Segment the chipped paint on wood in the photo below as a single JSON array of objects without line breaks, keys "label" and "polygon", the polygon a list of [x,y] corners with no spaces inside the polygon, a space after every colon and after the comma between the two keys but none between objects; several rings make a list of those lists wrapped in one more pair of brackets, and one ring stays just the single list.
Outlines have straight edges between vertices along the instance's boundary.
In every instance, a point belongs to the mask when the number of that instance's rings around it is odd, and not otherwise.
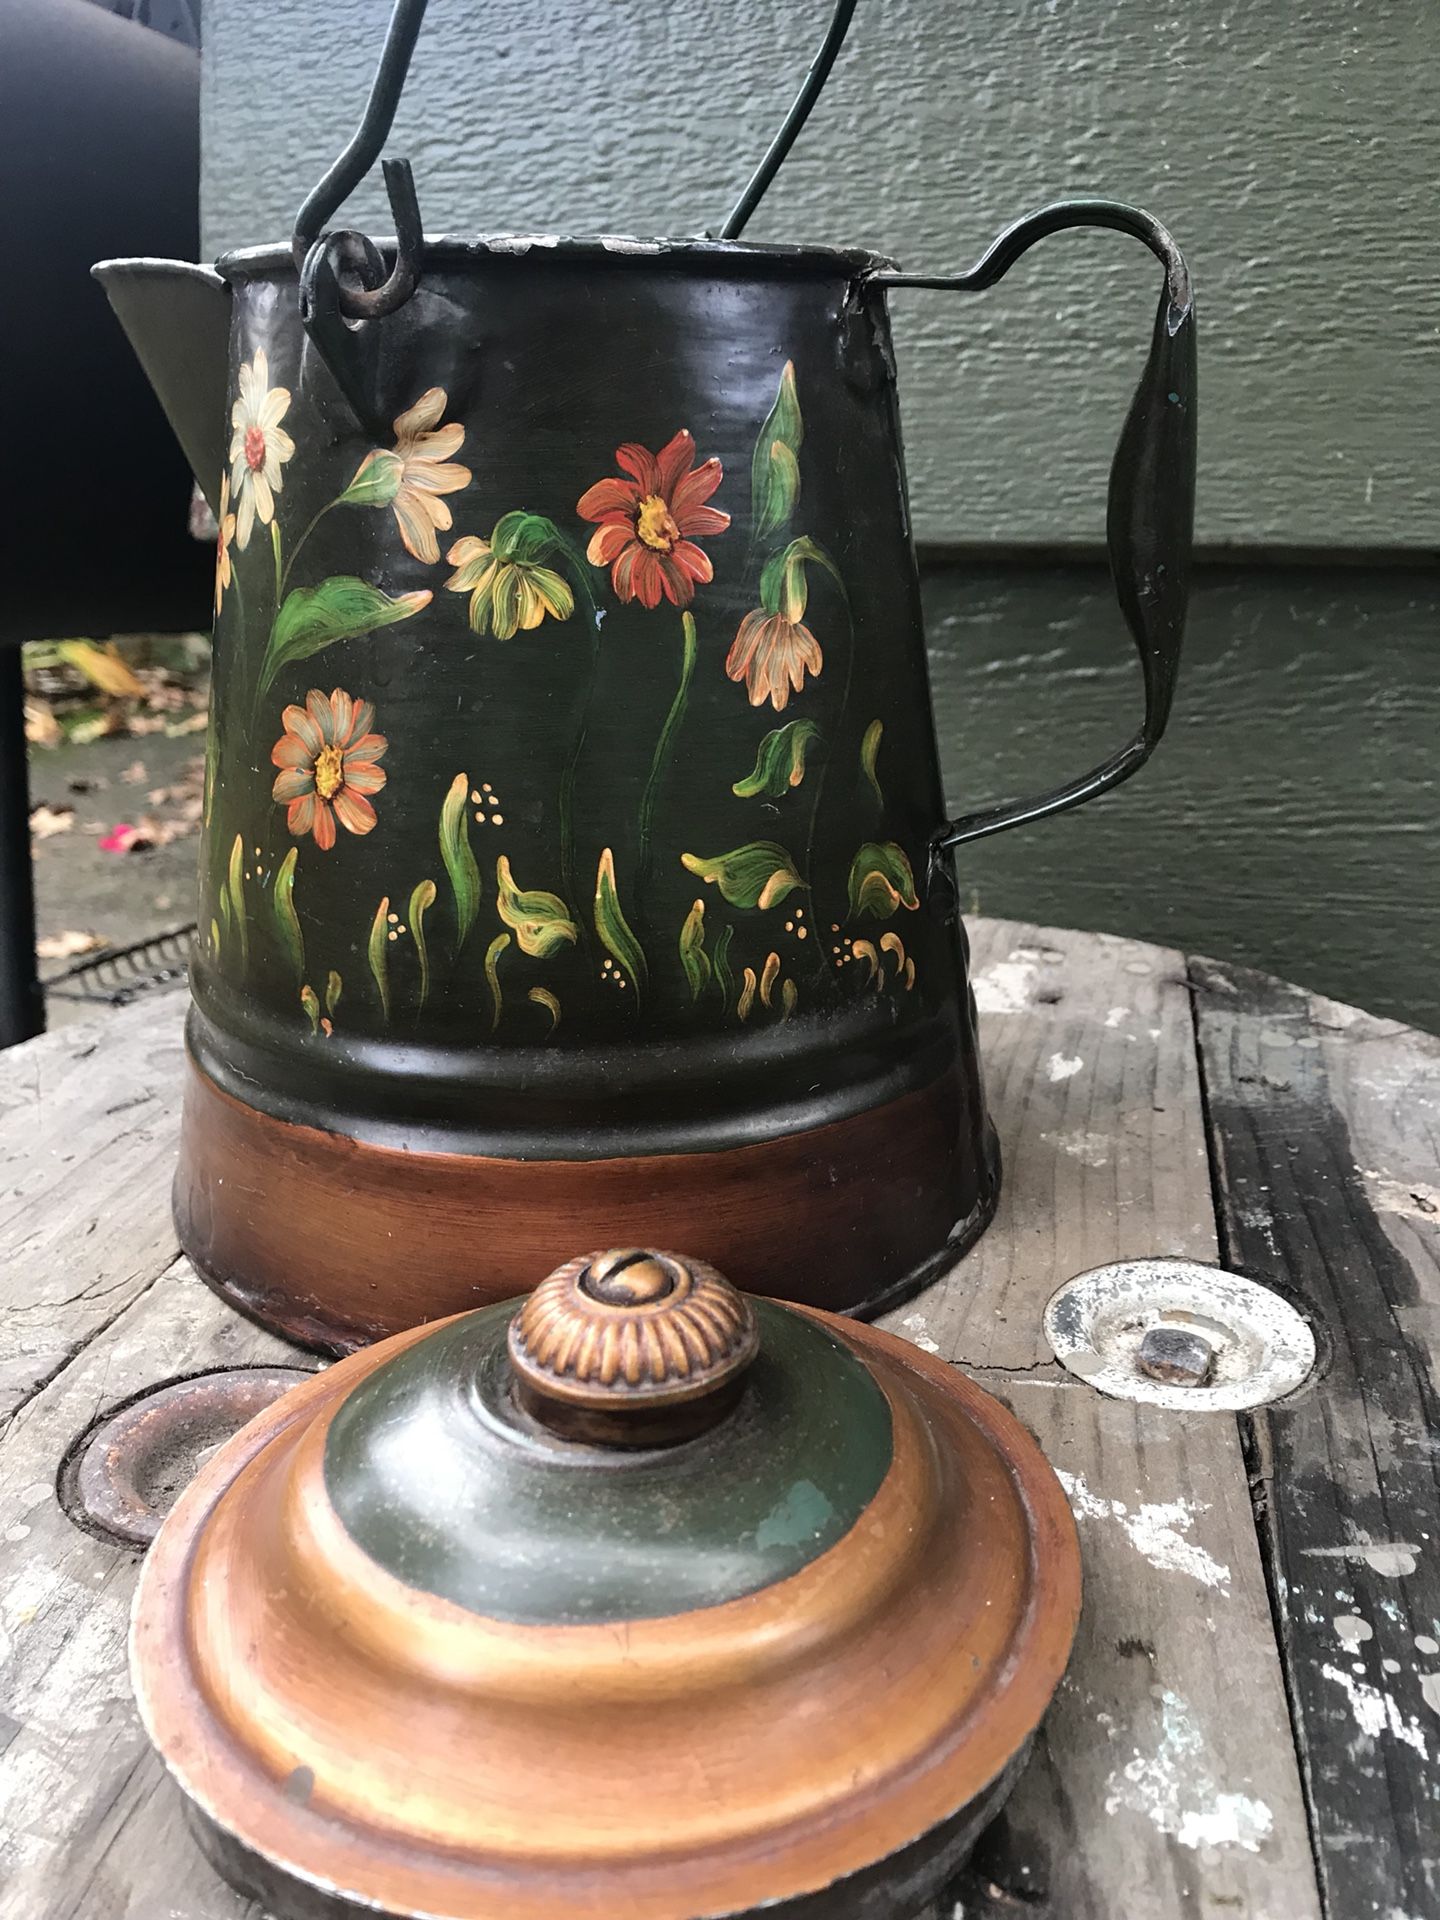
[{"label": "chipped paint on wood", "polygon": [[1185,1537],[1192,1530],[1196,1516],[1208,1510],[1208,1503],[1182,1500],[1142,1503],[1132,1510],[1126,1502],[1095,1496],[1080,1475],[1057,1470],[1078,1521],[1115,1519],[1134,1548],[1158,1571],[1182,1573],[1212,1588],[1228,1587],[1232,1573],[1196,1542]]},{"label": "chipped paint on wood", "polygon": [[1137,1748],[1131,1760],[1110,1774],[1104,1810],[1111,1815],[1122,1808],[1145,1814],[1161,1832],[1192,1849],[1239,1847],[1256,1853],[1273,1829],[1271,1809],[1262,1801],[1240,1792],[1222,1790],[1214,1778],[1203,1735],[1185,1701],[1170,1689],[1160,1691],[1161,1725],[1159,1746],[1148,1754]]}]

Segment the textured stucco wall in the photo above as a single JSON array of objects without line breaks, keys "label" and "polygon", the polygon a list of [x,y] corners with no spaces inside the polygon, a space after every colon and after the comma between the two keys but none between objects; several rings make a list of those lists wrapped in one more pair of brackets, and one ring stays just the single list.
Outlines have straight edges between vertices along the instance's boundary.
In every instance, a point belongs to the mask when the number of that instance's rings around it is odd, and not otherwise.
[{"label": "textured stucco wall", "polygon": [[[1190,257],[1199,290],[1203,425],[1199,536],[1210,543],[1356,548],[1440,546],[1440,485],[1432,438],[1440,387],[1440,280],[1430,263],[1440,162],[1440,6],[1425,0],[864,0],[849,46],[811,125],[750,230],[750,238],[875,244],[913,267],[965,266],[1004,222],[1054,196],[1101,193],[1146,203],[1170,224]],[[820,0],[433,0],[391,151],[413,157],[427,230],[551,229],[684,234],[717,225],[783,113],[829,10]],[[935,542],[1092,543],[1101,538],[1107,464],[1147,335],[1159,276],[1137,244],[1109,235],[1052,238],[979,301],[911,291],[896,296],[911,480],[919,538]],[[208,250],[281,237],[306,189],[342,143],[364,99],[389,0],[205,0],[203,225]],[[350,216],[385,230],[379,179],[356,196]]]}]

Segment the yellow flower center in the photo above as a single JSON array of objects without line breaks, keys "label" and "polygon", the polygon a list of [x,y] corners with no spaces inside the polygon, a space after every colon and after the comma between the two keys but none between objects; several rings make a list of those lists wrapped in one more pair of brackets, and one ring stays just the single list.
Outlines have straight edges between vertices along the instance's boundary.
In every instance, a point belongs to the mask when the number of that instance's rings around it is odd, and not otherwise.
[{"label": "yellow flower center", "polygon": [[636,525],[637,534],[642,543],[656,551],[669,552],[680,536],[679,531],[666,502],[660,495],[649,495],[640,502]]},{"label": "yellow flower center", "polygon": [[337,746],[324,746],[315,762],[315,784],[317,793],[324,800],[330,801],[343,784],[343,754]]},{"label": "yellow flower center", "polygon": [[265,432],[260,426],[252,425],[246,429],[243,452],[247,466],[252,471],[258,471],[265,466],[267,452]]}]

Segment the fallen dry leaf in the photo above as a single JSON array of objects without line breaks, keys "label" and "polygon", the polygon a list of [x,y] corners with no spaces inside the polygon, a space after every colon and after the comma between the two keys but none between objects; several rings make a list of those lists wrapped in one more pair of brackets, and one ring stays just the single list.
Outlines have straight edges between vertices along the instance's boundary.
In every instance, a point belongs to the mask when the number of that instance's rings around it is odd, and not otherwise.
[{"label": "fallen dry leaf", "polygon": [[24,704],[25,737],[29,746],[50,747],[58,746],[64,739],[63,731],[48,704],[38,700],[34,701],[26,700]]},{"label": "fallen dry leaf", "polygon": [[105,937],[90,931],[66,930],[59,933],[42,937],[36,941],[36,957],[45,960],[64,959],[96,951],[107,947],[109,943]]},{"label": "fallen dry leaf", "polygon": [[32,808],[29,815],[31,834],[35,839],[44,839],[72,829],[75,817],[74,808],[67,805],[56,809],[42,803]]},{"label": "fallen dry leaf", "polygon": [[120,772],[120,779],[127,784],[137,785],[144,782],[147,777],[147,771],[144,761],[137,759]]},{"label": "fallen dry leaf", "polygon": [[56,651],[61,659],[81,673],[91,684],[112,697],[127,698],[142,698],[146,692],[145,686],[122,657],[113,642],[103,646],[89,640],[61,640],[56,645]]}]

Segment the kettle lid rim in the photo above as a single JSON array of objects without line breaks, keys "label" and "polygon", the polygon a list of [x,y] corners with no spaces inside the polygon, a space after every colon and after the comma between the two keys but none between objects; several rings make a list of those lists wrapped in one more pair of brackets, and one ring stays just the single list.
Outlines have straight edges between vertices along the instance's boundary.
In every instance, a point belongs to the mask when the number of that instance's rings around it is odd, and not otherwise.
[{"label": "kettle lid rim", "polygon": [[[771,270],[778,275],[839,275],[857,279],[896,267],[893,258],[870,249],[814,243],[776,243],[712,239],[704,236],[669,238],[610,233],[578,234],[529,231],[470,233],[444,232],[423,241],[422,268],[457,269],[496,259],[538,257],[597,264],[633,259],[664,266],[747,267],[754,271]],[[214,270],[229,282],[294,273],[294,264],[288,243],[267,243],[225,251],[214,261]],[[374,241],[382,255],[393,256],[397,244],[392,235]]]}]

